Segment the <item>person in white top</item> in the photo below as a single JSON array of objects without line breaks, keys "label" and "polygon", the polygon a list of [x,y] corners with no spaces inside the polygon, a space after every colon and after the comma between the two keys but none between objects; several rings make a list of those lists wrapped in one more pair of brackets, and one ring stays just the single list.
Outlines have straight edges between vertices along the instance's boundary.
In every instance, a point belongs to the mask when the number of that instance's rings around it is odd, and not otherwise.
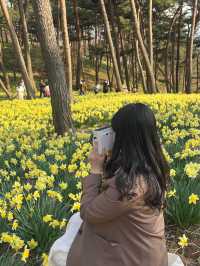
[{"label": "person in white top", "polygon": [[44,89],[44,96],[46,97],[50,97],[51,96],[50,91],[50,89],[48,83],[46,83],[46,85]]},{"label": "person in white top", "polygon": [[21,100],[25,100],[24,99],[26,92],[26,88],[23,80],[22,79],[19,85],[18,85],[16,89],[17,93],[17,99]]},{"label": "person in white top", "polygon": [[100,84],[96,84],[92,89],[95,94],[99,93],[101,89],[101,88]]}]

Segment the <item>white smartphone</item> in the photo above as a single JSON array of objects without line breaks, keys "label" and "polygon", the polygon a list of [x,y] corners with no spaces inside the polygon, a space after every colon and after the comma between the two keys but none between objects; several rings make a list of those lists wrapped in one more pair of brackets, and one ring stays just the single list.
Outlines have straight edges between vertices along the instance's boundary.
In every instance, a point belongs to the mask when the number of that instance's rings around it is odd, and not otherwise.
[{"label": "white smartphone", "polygon": [[104,127],[93,131],[93,146],[95,142],[96,144],[97,142],[98,154],[100,154],[101,155],[111,153],[112,151],[115,139],[115,134],[112,128],[108,127]]}]

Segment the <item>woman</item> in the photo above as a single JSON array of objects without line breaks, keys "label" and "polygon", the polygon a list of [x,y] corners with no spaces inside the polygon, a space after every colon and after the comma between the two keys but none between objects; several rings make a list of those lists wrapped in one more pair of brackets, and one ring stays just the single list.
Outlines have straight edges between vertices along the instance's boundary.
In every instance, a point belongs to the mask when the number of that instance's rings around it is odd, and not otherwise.
[{"label": "woman", "polygon": [[[91,174],[83,180],[83,191],[80,214],[84,222],[75,239],[68,255],[67,266],[167,266],[168,264],[166,244],[165,244],[163,211],[164,197],[167,186],[167,181],[169,174],[169,167],[163,154],[154,115],[150,108],[143,104],[138,103],[136,104],[130,104],[120,109],[114,116],[112,120],[112,127],[116,134],[115,141],[111,157],[105,164],[105,157],[99,155],[94,151],[90,154],[91,170]],[[102,190],[102,174],[107,176]]]},{"label": "woman", "polygon": [[46,85],[44,81],[42,79],[39,84],[40,94],[40,98],[44,97],[45,91],[44,90]]},{"label": "woman", "polygon": [[44,96],[46,97],[50,97],[51,96],[50,92],[50,88],[49,87],[48,82],[46,82],[46,85],[44,89]]}]

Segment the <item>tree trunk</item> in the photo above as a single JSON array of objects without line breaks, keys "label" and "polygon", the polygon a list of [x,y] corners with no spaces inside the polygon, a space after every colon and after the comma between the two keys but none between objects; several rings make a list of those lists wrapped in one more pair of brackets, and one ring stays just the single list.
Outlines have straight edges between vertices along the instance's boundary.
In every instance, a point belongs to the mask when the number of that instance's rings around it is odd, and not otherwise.
[{"label": "tree trunk", "polygon": [[8,91],[11,92],[11,89],[9,77],[7,73],[6,69],[4,65],[3,55],[3,51],[1,46],[1,42],[0,44],[0,69],[2,70],[5,82],[5,85]]},{"label": "tree trunk", "polygon": [[125,53],[124,44],[124,39],[123,39],[121,31],[119,32],[121,44],[122,57],[123,61],[123,65],[125,73],[126,87],[128,90],[129,92],[130,90],[130,86],[129,73],[128,69],[127,60]]},{"label": "tree trunk", "polygon": [[179,75],[180,59],[180,49],[181,33],[181,28],[183,8],[183,0],[180,5],[181,8],[179,17],[178,28],[177,44],[177,54],[176,69],[176,93],[180,92],[179,91]]},{"label": "tree trunk", "polygon": [[69,39],[68,28],[67,15],[66,8],[66,4],[65,0],[60,0],[61,16],[62,29],[63,33],[64,52],[65,61],[66,71],[66,79],[68,83],[69,96],[69,100],[71,101],[73,97],[72,90],[73,89],[72,70],[71,51]]},{"label": "tree trunk", "polygon": [[198,4],[198,0],[193,0],[193,6],[192,21],[190,37],[189,44],[189,51],[188,64],[186,74],[187,72],[186,77],[185,92],[187,93],[191,93],[192,89],[192,84],[193,66],[193,52],[194,36],[196,23],[197,9]]},{"label": "tree trunk", "polygon": [[197,55],[197,82],[196,85],[197,83],[196,92],[200,91],[199,90],[199,52]]},{"label": "tree trunk", "polygon": [[2,42],[2,46],[4,47],[4,39],[3,32],[3,28],[0,28],[0,32],[1,40],[0,42]]},{"label": "tree trunk", "polygon": [[98,47],[98,35],[97,20],[97,15],[95,19],[96,20],[95,23],[96,21],[95,26],[95,80],[96,86],[99,82],[99,69],[98,65],[99,67],[98,60],[99,62]]},{"label": "tree trunk", "polygon": [[152,69],[153,69],[153,37],[152,22],[152,8],[153,8],[152,4],[152,0],[149,0],[149,57]]},{"label": "tree trunk", "polygon": [[171,55],[171,72],[170,70],[171,75],[172,91],[175,92],[175,49],[176,35],[175,31],[173,32],[172,33],[172,40]]},{"label": "tree trunk", "polygon": [[150,85],[152,87],[148,88],[148,90],[151,94],[152,93],[156,92],[156,84],[153,69],[151,65],[151,63],[148,56],[148,53],[143,41],[140,29],[140,27],[137,16],[137,12],[135,2],[135,0],[130,0],[132,13],[134,21],[135,28],[136,34],[141,51],[144,58],[145,65],[147,70],[147,76],[149,77]]},{"label": "tree trunk", "polygon": [[55,1],[57,2],[57,19],[56,17],[57,21],[57,33],[56,31],[57,39],[57,43],[60,48],[60,39],[61,35],[60,37],[61,27],[61,13],[60,15],[61,11],[60,13],[61,7],[60,2],[59,0]]},{"label": "tree trunk", "polygon": [[6,94],[9,99],[11,99],[11,93],[9,92],[1,79],[0,77],[0,88],[1,86],[3,90]]},{"label": "tree trunk", "polygon": [[186,43],[185,55],[184,68],[183,83],[184,92],[185,90],[188,76],[188,72],[187,70],[189,62],[188,63],[189,59],[189,48],[190,32],[190,27],[188,23],[187,27],[188,25],[188,29]]},{"label": "tree trunk", "polygon": [[13,44],[18,62],[19,62],[20,67],[24,82],[26,87],[27,93],[29,98],[33,98],[35,96],[33,87],[26,68],[25,62],[23,57],[21,48],[15,31],[14,26],[10,17],[9,14],[6,1],[4,0],[0,0],[0,5],[6,21],[9,29]]},{"label": "tree trunk", "polygon": [[110,50],[112,58],[113,64],[115,75],[116,83],[118,92],[119,90],[120,92],[122,88],[122,84],[121,80],[118,66],[116,56],[112,39],[110,27],[106,10],[104,0],[100,0],[100,2],[102,13],[107,34],[108,38],[108,42],[110,47]]},{"label": "tree trunk", "polygon": [[113,0],[109,0],[110,15],[110,19],[112,30],[113,42],[115,47],[117,63],[118,64],[119,72],[122,84],[123,83],[124,83],[123,73],[121,65],[120,47],[119,45],[118,34],[115,23],[114,17],[117,17],[116,10],[116,6],[117,5],[113,6]]},{"label": "tree trunk", "polygon": [[135,45],[133,41],[131,41],[131,47],[132,51],[130,55],[130,59],[131,71],[130,69],[131,73],[130,71],[132,78],[132,84],[131,89],[132,91],[135,87],[136,89],[135,75],[136,77],[135,68],[135,62],[134,57],[135,59],[135,52],[134,54],[135,49]]},{"label": "tree trunk", "polygon": [[154,74],[156,82],[157,84],[158,76],[158,57],[159,59],[158,54],[158,49],[159,51],[158,47],[159,48],[161,44],[159,42],[157,45],[156,43],[155,50],[155,66],[154,70],[155,74]]},{"label": "tree trunk", "polygon": [[5,32],[5,37],[7,45],[9,42],[8,38],[9,40],[7,30],[3,31]]},{"label": "tree trunk", "polygon": [[[148,46],[148,50],[149,58],[152,70],[153,70],[153,74],[154,72],[154,68],[153,51],[153,39],[152,22],[152,0],[149,0],[148,15],[148,42],[147,40]],[[147,87],[150,88],[151,86],[151,82],[150,77],[148,73],[148,68],[146,72],[147,74]],[[144,37],[143,40],[145,40]],[[156,83],[156,78],[155,81]],[[143,21],[143,18],[142,19]]]},{"label": "tree trunk", "polygon": [[74,0],[72,1],[73,5],[75,20],[76,27],[77,45],[77,57],[76,74],[76,89],[80,89],[81,71],[82,66],[81,51],[81,39],[80,22],[79,15],[78,11],[77,0]]},{"label": "tree trunk", "polygon": [[180,10],[180,6],[176,11],[172,19],[170,24],[170,28],[168,34],[166,45],[164,59],[165,57],[165,78],[167,91],[168,93],[170,92],[172,87],[169,71],[169,65],[168,67],[169,63],[168,62],[169,56],[168,54],[170,41],[171,39],[171,35],[173,28],[178,16],[181,9]]},{"label": "tree trunk", "polygon": [[138,44],[138,40],[135,40],[135,50],[136,54],[139,67],[142,79],[143,89],[144,93],[147,93],[148,91],[145,77],[144,72],[140,58]]},{"label": "tree trunk", "polygon": [[71,128],[73,129],[70,106],[69,97],[65,75],[65,71],[56,38],[56,33],[54,27],[52,13],[50,4],[49,0],[32,0],[34,12],[37,18],[37,23],[38,33],[42,50],[42,51],[46,66],[49,82],[51,94],[52,111],[53,117],[53,121],[56,133],[60,135],[64,134]]},{"label": "tree trunk", "polygon": [[[123,62],[124,71],[125,73],[126,87],[128,90],[129,92],[130,90],[130,81],[128,67],[127,62],[127,58],[125,53],[124,40],[122,34],[122,29],[120,21],[119,15],[117,11],[117,6],[115,1],[114,4],[113,3],[112,5],[112,1],[110,1],[110,4],[112,8],[110,9],[112,9],[111,16],[114,15],[116,16],[116,20],[118,28],[119,35],[120,39],[121,46],[121,50]],[[113,11],[113,6],[114,5],[114,9]]]},{"label": "tree trunk", "polygon": [[110,64],[109,60],[110,62],[109,57],[109,53],[107,45],[106,46],[106,67],[107,75],[111,89],[112,87],[112,82],[111,84],[112,80],[111,82],[110,71]]},{"label": "tree trunk", "polygon": [[27,9],[27,0],[26,1],[24,4],[22,0],[18,0],[18,4],[20,16],[22,27],[22,35],[24,47],[25,55],[26,66],[29,77],[32,83],[32,86],[35,92],[37,91],[36,86],[34,80],[32,65],[31,57],[29,40],[29,36],[27,24],[26,18],[25,5]]},{"label": "tree trunk", "polygon": [[136,53],[135,56],[135,80],[136,86],[136,90],[139,91],[138,77],[138,66],[136,58]]}]

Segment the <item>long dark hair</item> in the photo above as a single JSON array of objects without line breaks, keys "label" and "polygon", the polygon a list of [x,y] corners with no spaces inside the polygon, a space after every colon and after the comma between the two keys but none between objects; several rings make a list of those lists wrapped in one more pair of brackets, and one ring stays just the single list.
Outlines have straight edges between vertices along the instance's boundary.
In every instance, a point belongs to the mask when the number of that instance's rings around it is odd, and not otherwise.
[{"label": "long dark hair", "polygon": [[161,209],[164,201],[164,195],[167,188],[167,181],[169,177],[169,166],[163,153],[161,142],[158,132],[156,121],[153,111],[146,105],[139,103],[134,104],[129,104],[121,108],[114,116],[111,124],[115,134],[115,141],[111,157],[106,164],[105,169],[108,178],[116,175],[116,184],[117,188],[121,194],[122,198],[126,197],[130,198],[135,184],[139,176],[143,176],[144,179],[147,185],[147,191],[145,194],[145,201],[148,206],[155,208]]}]

